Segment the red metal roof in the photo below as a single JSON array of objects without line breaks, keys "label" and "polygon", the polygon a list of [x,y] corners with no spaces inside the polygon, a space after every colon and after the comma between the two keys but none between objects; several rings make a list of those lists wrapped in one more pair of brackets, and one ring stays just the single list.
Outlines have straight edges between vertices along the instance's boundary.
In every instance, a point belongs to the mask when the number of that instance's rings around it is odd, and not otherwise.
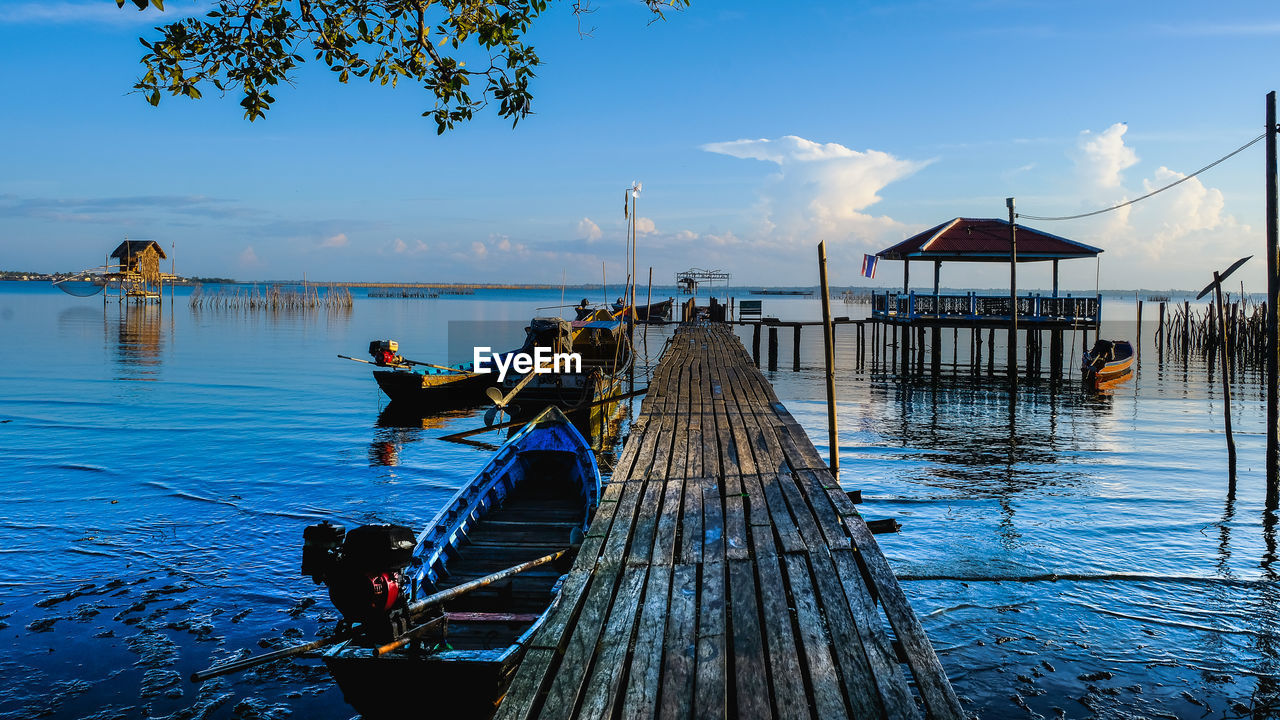
[{"label": "red metal roof", "polygon": [[[1008,262],[1010,249],[1008,221],[997,219],[955,218],[905,240],[878,253],[878,257],[893,260],[926,260],[988,262]],[[1091,257],[1101,253],[1101,249],[1017,224],[1016,229],[1018,262]]]}]

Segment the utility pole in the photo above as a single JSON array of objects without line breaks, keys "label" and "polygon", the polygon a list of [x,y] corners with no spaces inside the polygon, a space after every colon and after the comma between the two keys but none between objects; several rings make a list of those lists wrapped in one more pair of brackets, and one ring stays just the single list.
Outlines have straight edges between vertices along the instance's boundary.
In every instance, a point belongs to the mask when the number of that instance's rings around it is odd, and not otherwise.
[{"label": "utility pole", "polygon": [[1267,358],[1267,379],[1266,508],[1274,511],[1280,503],[1280,413],[1280,324],[1280,254],[1280,243],[1277,236],[1277,144],[1276,91],[1270,91],[1266,97],[1266,224],[1268,291],[1267,322],[1268,347]]},{"label": "utility pole", "polygon": [[1017,260],[1015,212],[1015,201],[1013,197],[1008,197],[1006,201],[1009,214],[1010,238],[1010,281],[1011,321],[1008,339],[1008,374],[1011,388],[1016,390],[1017,382],[1017,345],[1018,313],[1016,269]]}]

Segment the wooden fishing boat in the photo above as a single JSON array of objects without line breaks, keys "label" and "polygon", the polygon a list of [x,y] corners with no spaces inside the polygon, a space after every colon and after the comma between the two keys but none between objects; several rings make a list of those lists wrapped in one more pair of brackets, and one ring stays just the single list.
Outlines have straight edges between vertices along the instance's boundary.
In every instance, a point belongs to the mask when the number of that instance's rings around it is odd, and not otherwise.
[{"label": "wooden fishing boat", "polygon": [[622,378],[632,359],[625,323],[614,314],[606,310],[595,310],[590,316],[570,322],[561,318],[535,318],[531,320],[525,345],[520,352],[531,352],[534,347],[547,347],[554,353],[576,353],[581,359],[581,366],[566,372],[537,373],[528,378],[509,372],[500,386],[504,393],[516,392],[508,411],[515,418],[527,417],[539,412],[548,405],[555,405],[570,415],[582,427],[596,428],[609,411],[601,402],[618,394]]},{"label": "wooden fishing boat", "polygon": [[391,401],[403,406],[425,409],[440,409],[481,404],[485,401],[484,390],[493,382],[490,375],[473,372],[471,363],[446,366],[449,370],[433,367],[403,367],[374,370],[373,375],[379,387]]},{"label": "wooden fishing boat", "polygon": [[390,400],[401,408],[423,413],[453,408],[478,406],[485,401],[484,391],[491,383],[486,373],[475,373],[473,363],[463,363],[452,365],[439,365],[409,360],[398,354],[398,343],[393,340],[376,340],[369,343],[369,354],[374,360],[363,360],[345,355],[337,357],[376,366],[373,375],[379,387]]},{"label": "wooden fishing boat", "polygon": [[[365,717],[486,717],[495,709],[523,652],[525,643],[554,607],[569,554],[552,564],[547,558],[580,542],[600,499],[601,480],[594,456],[585,439],[558,409],[548,408],[509,439],[418,536],[411,553],[387,561],[365,552],[354,553],[369,560],[347,572],[320,573],[343,614],[345,627],[359,636],[331,647],[321,656],[349,703]],[[349,599],[361,594],[343,587],[346,582],[359,589],[370,582],[385,589],[375,610]],[[341,568],[353,530],[327,567],[314,549],[310,568],[304,551],[304,574],[315,574],[319,568]],[[316,537],[337,537],[329,524],[308,528],[308,547],[318,547]],[[548,562],[493,582],[493,573],[531,562]],[[481,586],[444,602],[432,600],[453,589],[464,590],[476,584]],[[402,561],[401,570],[385,571]]]},{"label": "wooden fishing boat", "polygon": [[[670,320],[674,299],[669,299],[651,303],[646,305],[637,305],[635,314],[636,322],[660,324]],[[615,314],[624,312],[626,306],[622,299],[614,302],[611,306]]]},{"label": "wooden fishing boat", "polygon": [[1125,340],[1112,341],[1099,339],[1091,350],[1083,354],[1082,362],[1082,378],[1086,384],[1097,387],[1124,380],[1131,376],[1135,353],[1132,344]]}]

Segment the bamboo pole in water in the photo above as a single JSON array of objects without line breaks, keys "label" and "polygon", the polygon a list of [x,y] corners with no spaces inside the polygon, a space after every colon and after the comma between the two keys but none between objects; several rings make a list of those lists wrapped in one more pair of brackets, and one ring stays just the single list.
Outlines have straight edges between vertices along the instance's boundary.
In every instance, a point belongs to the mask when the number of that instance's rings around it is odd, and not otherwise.
[{"label": "bamboo pole in water", "polygon": [[833,329],[831,317],[825,246],[825,241],[818,243],[818,251],[823,319],[825,355],[825,370],[830,456],[829,464],[832,474],[838,478],[839,470],[839,452],[834,382],[834,366]]},{"label": "bamboo pole in water", "polygon": [[1223,390],[1224,422],[1228,453],[1229,469],[1229,486],[1234,490],[1236,475],[1236,450],[1232,430],[1229,361],[1229,356],[1226,339],[1226,320],[1219,273],[1214,271],[1214,279],[1220,337],[1219,341],[1221,360],[1221,373]]}]

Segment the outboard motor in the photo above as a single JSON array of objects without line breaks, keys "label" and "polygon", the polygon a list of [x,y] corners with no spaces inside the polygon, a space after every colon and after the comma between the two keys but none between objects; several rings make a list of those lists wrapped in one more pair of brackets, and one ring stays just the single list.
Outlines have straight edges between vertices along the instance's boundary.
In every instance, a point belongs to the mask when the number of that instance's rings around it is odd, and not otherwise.
[{"label": "outboard motor", "polygon": [[383,366],[404,364],[404,358],[398,354],[398,342],[394,340],[375,340],[370,342],[369,347],[369,355],[374,358],[375,365]]},{"label": "outboard motor", "polygon": [[407,629],[409,581],[402,571],[411,562],[416,537],[410,528],[396,525],[364,525],[347,532],[342,526],[326,522],[309,526],[304,531],[302,574],[328,586],[331,600],[348,624],[362,624],[368,638],[374,642],[388,642]]}]

